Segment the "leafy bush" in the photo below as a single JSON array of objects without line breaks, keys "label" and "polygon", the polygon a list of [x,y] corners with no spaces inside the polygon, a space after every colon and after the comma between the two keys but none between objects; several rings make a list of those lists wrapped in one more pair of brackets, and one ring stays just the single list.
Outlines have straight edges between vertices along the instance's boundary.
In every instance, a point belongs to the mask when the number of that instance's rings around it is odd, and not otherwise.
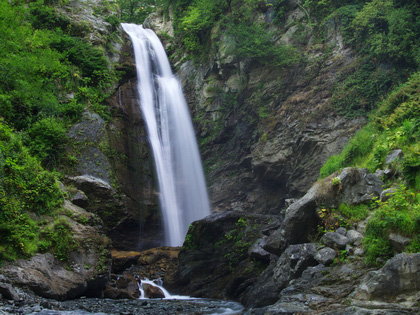
[{"label": "leafy bush", "polygon": [[31,153],[39,158],[44,167],[49,166],[56,166],[58,163],[60,158],[64,152],[67,141],[67,130],[63,122],[59,119],[50,117],[39,120],[34,125],[30,126],[27,132],[30,137],[29,145]]},{"label": "leafy bush", "polygon": [[363,243],[366,251],[366,262],[371,265],[377,265],[381,263],[377,258],[386,259],[390,258],[392,251],[391,244],[388,238],[390,233],[395,233],[412,238],[412,241],[407,250],[418,251],[419,249],[418,237],[420,233],[420,199],[417,193],[408,189],[402,185],[393,195],[389,200],[385,202],[377,201],[378,208],[369,221],[366,230],[366,236]]},{"label": "leafy bush", "polygon": [[16,134],[0,120],[0,238],[0,260],[13,260],[20,257],[27,257],[33,254],[38,250],[39,236],[40,231],[38,223],[31,218],[30,213],[36,215],[49,214],[53,214],[56,208],[62,204],[63,196],[61,191],[57,183],[55,174],[47,171],[43,170],[38,161],[30,155],[28,149],[23,146],[20,137]]},{"label": "leafy bush", "polygon": [[72,229],[70,223],[64,217],[60,217],[51,225],[42,230],[41,233],[43,240],[41,244],[42,245],[41,249],[44,250],[51,249],[56,257],[62,260],[68,260],[70,254],[77,246],[76,242],[72,234]]}]

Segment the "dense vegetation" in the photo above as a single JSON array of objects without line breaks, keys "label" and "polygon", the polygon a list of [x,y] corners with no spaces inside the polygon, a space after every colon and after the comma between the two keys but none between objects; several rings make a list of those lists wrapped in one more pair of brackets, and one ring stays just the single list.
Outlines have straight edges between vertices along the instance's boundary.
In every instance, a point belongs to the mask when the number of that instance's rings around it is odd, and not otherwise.
[{"label": "dense vegetation", "polygon": [[[157,3],[166,10],[171,6],[174,12],[175,44],[174,54],[187,51],[189,58],[198,63],[216,48],[218,35],[230,37],[229,53],[239,60],[249,59],[262,65],[289,67],[306,64],[305,52],[310,45],[322,45],[327,48],[324,53],[328,54],[328,42],[331,29],[339,29],[345,44],[357,53],[358,58],[339,73],[335,86],[331,87],[332,103],[337,112],[348,117],[369,116],[370,121],[351,141],[340,155],[331,157],[321,171],[322,178],[347,166],[367,167],[372,172],[378,169],[391,168],[391,175],[384,179],[388,187],[395,187],[395,192],[388,201],[376,201],[371,205],[354,207],[343,205],[335,211],[343,217],[344,224],[361,220],[372,214],[366,233],[365,246],[367,264],[379,264],[392,255],[389,233],[398,233],[412,239],[407,251],[418,252],[420,248],[420,210],[418,192],[420,188],[420,150],[419,90],[420,78],[419,72],[420,60],[420,6],[417,2],[402,0],[310,0],[302,1],[299,6],[304,13],[303,17],[293,22],[298,30],[289,46],[277,40],[285,28],[288,1],[283,0],[261,1],[245,0],[217,1],[191,0],[161,1]],[[402,157],[388,166],[384,165],[386,156],[396,149],[402,149]]]},{"label": "dense vegetation", "polygon": [[[307,45],[327,44],[329,29],[338,27],[346,44],[360,56],[339,75],[336,86],[332,87],[333,103],[338,112],[349,117],[369,114],[370,121],[351,141],[340,155],[331,157],[321,171],[322,178],[347,166],[366,167],[372,171],[385,167],[385,158],[393,149],[401,149],[404,156],[390,165],[392,175],[385,180],[388,187],[398,187],[392,198],[386,202],[377,201],[367,209],[363,207],[352,208],[344,205],[338,210],[349,220],[365,219],[368,211],[374,211],[368,226],[365,244],[368,263],[377,263],[377,258],[386,258],[391,254],[388,234],[395,231],[413,239],[407,250],[420,251],[420,213],[418,193],[420,187],[420,114],[419,110],[420,62],[420,6],[416,1],[402,0],[304,0],[299,4],[305,16],[293,22],[298,30],[291,44],[281,43],[278,39],[285,27],[286,0],[157,0],[118,0],[121,10],[121,19],[126,22],[141,23],[148,14],[160,8],[169,13],[169,7],[173,8],[175,35],[171,53],[180,56],[184,55],[199,63],[218,44],[214,37],[222,34],[230,39],[229,53],[239,60],[247,59],[261,65],[288,67],[305,64]],[[51,249],[63,260],[74,244],[65,232],[69,229],[68,223],[58,215],[63,197],[55,181],[60,177],[59,166],[69,164],[73,158],[66,153],[68,127],[79,120],[85,107],[97,112],[105,119],[109,118],[109,111],[102,103],[110,94],[110,87],[116,76],[102,50],[92,45],[86,38],[89,32],[89,25],[72,20],[58,10],[66,1],[50,0],[22,1],[0,1],[0,126],[0,260],[28,257],[37,251]],[[102,1],[102,7],[96,10],[96,14],[107,12],[110,31],[115,30],[120,20],[115,14],[108,14],[113,10],[111,2]],[[264,15],[271,17],[267,20],[260,18]],[[57,237],[63,241],[59,245],[56,241]],[[261,116],[270,115],[262,111]]]},{"label": "dense vegetation", "polygon": [[[71,236],[69,223],[59,215],[64,196],[57,182],[61,175],[57,171],[72,160],[65,152],[66,146],[71,144],[67,136],[67,129],[79,120],[85,107],[106,117],[110,116],[108,110],[102,103],[109,96],[111,83],[115,80],[115,74],[102,50],[95,47],[84,38],[89,32],[89,26],[72,20],[57,9],[66,2],[37,0],[29,2],[21,1],[0,1],[0,187],[0,260],[11,260],[21,257],[27,257],[38,251],[51,250],[59,259],[65,259],[70,251],[75,245]],[[119,23],[118,19],[110,20],[112,27]]]}]

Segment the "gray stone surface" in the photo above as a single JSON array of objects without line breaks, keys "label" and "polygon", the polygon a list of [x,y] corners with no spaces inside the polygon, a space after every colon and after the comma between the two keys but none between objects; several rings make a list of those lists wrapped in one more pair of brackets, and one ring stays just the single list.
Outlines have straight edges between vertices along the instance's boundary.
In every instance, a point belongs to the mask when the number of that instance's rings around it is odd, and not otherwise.
[{"label": "gray stone surface", "polygon": [[327,266],[331,264],[337,256],[337,252],[333,249],[329,247],[325,247],[321,249],[316,253],[315,258],[319,263]]},{"label": "gray stone surface", "polygon": [[362,282],[355,292],[354,297],[360,300],[368,300],[397,301],[399,295],[404,294],[408,295],[411,294],[413,295],[417,293],[420,287],[420,253],[412,254],[403,253],[395,256],[386,262],[386,264],[380,270],[371,272],[367,276]]},{"label": "gray stone surface", "polygon": [[340,250],[345,249],[346,245],[349,243],[349,239],[345,236],[336,232],[327,232],[322,236],[320,241],[325,245]]}]

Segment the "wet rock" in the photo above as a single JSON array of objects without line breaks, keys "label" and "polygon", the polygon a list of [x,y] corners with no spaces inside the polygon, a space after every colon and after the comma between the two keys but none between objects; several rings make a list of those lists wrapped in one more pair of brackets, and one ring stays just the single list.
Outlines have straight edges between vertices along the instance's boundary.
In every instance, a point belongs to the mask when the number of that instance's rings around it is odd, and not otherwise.
[{"label": "wet rock", "polygon": [[114,275],[112,280],[108,282],[104,291],[104,298],[121,299],[139,299],[140,295],[139,287],[137,279],[133,276],[129,275],[122,276],[118,276]]},{"label": "wet rock", "polygon": [[404,251],[405,247],[409,245],[411,241],[411,239],[407,237],[395,233],[391,233],[388,237],[388,238],[391,243],[392,248],[395,253],[400,253]]},{"label": "wet rock", "polygon": [[249,257],[248,252],[250,246],[263,236],[261,232],[262,227],[275,222],[279,219],[273,216],[245,214],[241,212],[231,211],[232,212],[216,213],[193,223],[189,230],[184,246],[179,255],[179,267],[174,281],[170,283],[165,279],[165,287],[181,294],[203,297],[237,299],[241,296],[248,286],[252,285],[255,280],[265,268],[268,262],[256,262]]},{"label": "wet rock", "polygon": [[349,241],[349,239],[345,236],[336,232],[327,232],[322,236],[320,241],[325,245],[339,250],[344,249]]},{"label": "wet rock", "polygon": [[142,284],[144,291],[145,296],[148,298],[153,298],[151,299],[160,298],[164,298],[165,296],[165,295],[162,290],[158,287],[153,285],[144,283],[145,284]]},{"label": "wet rock", "polygon": [[395,256],[386,262],[386,264],[380,270],[371,272],[367,276],[362,282],[355,292],[353,296],[358,299],[363,300],[371,300],[394,301],[402,294],[409,295],[413,295],[417,293],[420,287],[420,277],[418,276],[420,273],[420,254],[411,254],[403,253]]},{"label": "wet rock", "polygon": [[325,247],[321,249],[316,253],[315,258],[319,263],[327,266],[331,264],[337,256],[337,252],[333,249],[329,247]]}]

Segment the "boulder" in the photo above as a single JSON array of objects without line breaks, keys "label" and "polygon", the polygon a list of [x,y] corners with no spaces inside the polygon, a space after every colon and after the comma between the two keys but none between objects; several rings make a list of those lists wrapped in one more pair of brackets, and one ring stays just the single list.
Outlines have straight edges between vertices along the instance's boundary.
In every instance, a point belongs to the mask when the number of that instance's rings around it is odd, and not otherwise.
[{"label": "boulder", "polygon": [[395,149],[397,150],[393,150],[390,154],[386,156],[385,161],[385,165],[391,164],[393,162],[399,158],[403,155],[403,153],[401,149]]},{"label": "boulder", "polygon": [[11,285],[31,290],[39,296],[60,300],[72,299],[82,296],[100,297],[103,289],[108,280],[111,262],[108,250],[110,240],[99,232],[98,228],[86,225],[86,220],[83,220],[83,224],[76,222],[81,216],[89,221],[88,217],[84,216],[86,211],[72,204],[66,199],[65,206],[66,211],[76,211],[70,214],[76,221],[67,217],[63,216],[60,219],[66,222],[74,241],[77,246],[73,251],[68,254],[68,259],[64,261],[59,259],[50,253],[40,254],[36,254],[29,259],[22,259],[12,262],[4,263],[0,271]]},{"label": "boulder", "polygon": [[387,201],[396,191],[396,188],[390,188],[383,190],[380,195],[380,200],[383,202]]},{"label": "boulder", "polygon": [[353,294],[354,297],[361,300],[371,300],[394,301],[398,301],[398,296],[402,294],[409,295],[415,295],[418,291],[420,287],[420,253],[413,254],[403,253],[395,256],[386,262],[386,263],[380,270],[370,272],[362,281],[360,285]]},{"label": "boulder", "polygon": [[299,278],[305,270],[310,266],[314,266],[318,264],[314,257],[316,252],[315,244],[308,243],[306,244],[292,245],[287,248],[279,258],[276,263],[269,266],[252,286],[246,289],[245,293],[239,301],[247,307],[259,307],[269,305],[275,303],[279,298],[280,291],[286,287],[291,280]]},{"label": "boulder", "polygon": [[84,192],[83,192],[79,190],[71,197],[71,202],[76,205],[83,208],[87,207],[89,203],[88,199]]},{"label": "boulder", "polygon": [[405,247],[409,245],[411,241],[411,239],[409,238],[396,233],[391,233],[388,237],[388,238],[391,243],[392,248],[395,253],[400,253],[404,251]]},{"label": "boulder", "polygon": [[215,298],[238,299],[263,271],[269,262],[265,260],[257,262],[249,257],[251,245],[263,237],[261,230],[269,224],[274,224],[279,220],[275,216],[250,214],[234,211],[216,213],[193,223],[188,232],[183,248],[179,254],[179,266],[175,277],[169,281],[165,278],[165,288],[180,294],[201,297]]},{"label": "boulder", "polygon": [[14,287],[11,285],[6,283],[0,282],[0,293],[5,299],[17,301],[21,300],[19,295],[16,291]]},{"label": "boulder", "polygon": [[327,232],[322,236],[320,241],[325,245],[339,250],[345,249],[345,248],[349,241],[349,239],[345,236],[336,232]]},{"label": "boulder", "polygon": [[348,239],[348,243],[356,246],[360,246],[362,244],[363,236],[361,233],[355,230],[349,230],[348,232],[347,230],[346,236]]},{"label": "boulder", "polygon": [[[71,299],[85,295],[89,295],[88,293],[99,295],[108,280],[107,274],[97,274],[93,267],[86,271],[85,266],[89,260],[85,255],[85,264],[76,268],[69,270],[65,263],[56,258],[51,253],[46,254],[37,254],[29,260],[19,260],[13,264],[9,264],[3,267],[1,272],[7,277],[8,281],[18,286],[28,288],[38,295],[48,298],[59,300],[64,300]],[[69,265],[73,263],[70,260]]]},{"label": "boulder", "polygon": [[263,261],[269,262],[272,254],[263,249],[263,247],[265,243],[267,237],[263,237],[255,242],[248,250],[248,255],[252,258]]},{"label": "boulder", "polygon": [[333,249],[329,247],[325,247],[321,249],[316,253],[315,258],[319,263],[324,265],[327,266],[331,264],[337,256],[337,252]]},{"label": "boulder", "polygon": [[[267,251],[279,255],[283,252],[288,245],[307,242],[310,234],[314,232],[320,223],[320,219],[317,215],[316,211],[317,207],[336,208],[342,203],[346,203],[352,205],[367,202],[380,195],[383,183],[376,175],[370,173],[365,169],[350,167],[342,170],[340,174],[334,174],[314,184],[310,190],[300,199],[288,207],[285,217],[280,227],[269,236],[263,248]],[[337,244],[339,248],[345,248],[345,244],[342,244],[346,238],[341,235],[342,237],[337,236],[337,242],[339,238],[341,241]],[[333,185],[332,181],[336,177],[341,185]],[[326,246],[335,247],[329,243]]]},{"label": "boulder", "polygon": [[144,292],[145,297],[150,298],[164,298],[165,296],[164,292],[158,287],[154,285],[146,283],[143,283],[142,285]]},{"label": "boulder", "polygon": [[108,282],[106,287],[104,291],[104,298],[121,299],[139,299],[140,295],[139,287],[137,279],[133,276],[127,275],[121,276],[117,276],[113,275],[112,279]]}]

